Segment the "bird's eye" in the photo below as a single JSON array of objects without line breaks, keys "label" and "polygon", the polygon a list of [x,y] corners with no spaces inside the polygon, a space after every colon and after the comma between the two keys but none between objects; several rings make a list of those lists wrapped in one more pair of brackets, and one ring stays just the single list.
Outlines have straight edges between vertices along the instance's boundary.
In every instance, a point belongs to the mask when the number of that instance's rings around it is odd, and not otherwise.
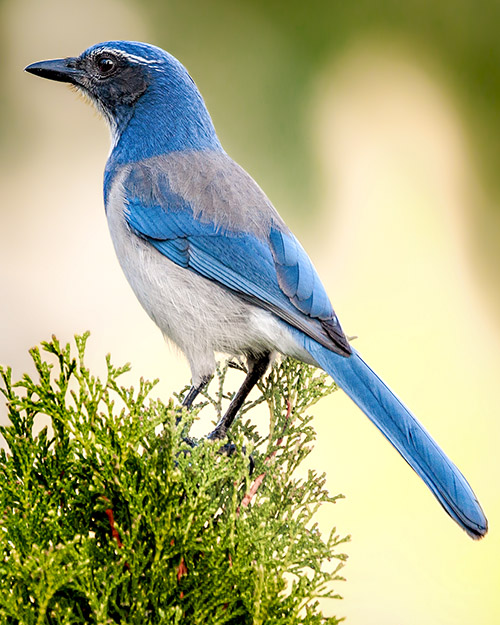
[{"label": "bird's eye", "polygon": [[98,56],[95,62],[98,72],[101,77],[107,77],[114,73],[117,68],[117,61],[113,56],[106,54]]}]

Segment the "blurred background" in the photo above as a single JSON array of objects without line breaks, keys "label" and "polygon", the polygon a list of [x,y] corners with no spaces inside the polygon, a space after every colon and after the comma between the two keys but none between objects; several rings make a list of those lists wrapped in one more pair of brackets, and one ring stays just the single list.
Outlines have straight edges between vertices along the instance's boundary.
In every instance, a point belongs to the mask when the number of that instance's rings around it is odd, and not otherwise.
[{"label": "blurred background", "polygon": [[90,329],[88,364],[102,374],[105,353],[111,352],[115,363],[132,362],[131,383],[140,376],[162,379],[155,392],[165,400],[190,381],[186,361],[164,345],[161,335],[137,303],[115,259],[103,210],[102,172],[110,146],[105,124],[66,87],[23,74],[22,67],[41,59],[77,55],[92,43],[112,39],[144,40],[168,49],[186,65],[204,96],[225,149],[253,175],[310,252],[348,335],[357,335],[356,347],[407,403],[470,480],[490,520],[490,533],[475,544],[450,520],[416,476],[361,413],[340,392],[319,403],[315,412],[318,441],[309,463],[327,474],[331,493],[344,492],[346,499],[318,515],[322,529],[352,534],[344,582],[335,588],[345,599],[324,605],[326,613],[344,616],[354,625],[494,625],[500,622],[500,430],[498,389],[500,377],[500,37],[500,4],[492,0],[360,0],[356,2],[235,0],[86,0],[4,0],[0,5],[1,146],[0,267],[0,363],[13,366],[15,377],[32,370],[27,350],[55,332],[62,341]]}]

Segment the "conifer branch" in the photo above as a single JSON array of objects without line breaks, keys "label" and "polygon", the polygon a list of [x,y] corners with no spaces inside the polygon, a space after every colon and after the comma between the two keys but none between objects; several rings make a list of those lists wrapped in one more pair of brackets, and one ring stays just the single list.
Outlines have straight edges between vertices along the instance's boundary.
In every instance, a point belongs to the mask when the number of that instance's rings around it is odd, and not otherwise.
[{"label": "conifer branch", "polygon": [[[0,625],[107,625],[118,623],[237,625],[241,624],[294,625],[336,624],[338,619],[321,614],[319,599],[337,598],[332,585],[343,579],[339,573],[346,556],[337,550],[347,539],[338,536],[334,528],[325,540],[313,518],[319,506],[337,501],[325,489],[325,476],[310,470],[304,481],[295,472],[310,451],[315,438],[308,409],[323,396],[333,391],[335,386],[313,368],[288,359],[276,365],[259,384],[260,396],[244,405],[244,415],[263,402],[269,407],[270,433],[261,436],[249,417],[236,422],[230,434],[236,453],[220,454],[221,442],[202,440],[193,445],[185,436],[208,402],[220,413],[229,395],[223,388],[228,364],[218,368],[214,393],[189,413],[180,410],[172,400],[165,404],[149,397],[155,383],[140,380],[137,390],[120,385],[119,379],[130,367],[115,367],[107,357],[107,373],[104,381],[92,374],[83,362],[88,333],[76,338],[76,356],[70,345],[61,345],[55,337],[31,351],[37,376],[25,375],[14,384],[10,368],[0,368],[1,390],[6,400],[11,425],[0,428],[7,447],[0,452]],[[42,416],[51,423],[37,433]],[[250,455],[256,467],[251,475]]]}]

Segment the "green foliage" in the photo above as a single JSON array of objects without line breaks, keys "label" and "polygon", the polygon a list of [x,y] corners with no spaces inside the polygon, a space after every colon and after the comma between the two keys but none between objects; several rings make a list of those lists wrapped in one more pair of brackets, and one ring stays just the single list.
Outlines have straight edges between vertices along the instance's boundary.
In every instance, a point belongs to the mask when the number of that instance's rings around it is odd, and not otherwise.
[{"label": "green foliage", "polygon": [[[117,380],[129,367],[114,367],[107,357],[107,379],[95,378],[83,364],[87,335],[76,338],[77,356],[55,339],[41,346],[49,354],[47,363],[38,347],[31,351],[39,379],[26,375],[13,385],[10,370],[0,368],[11,424],[1,429],[9,450],[0,452],[0,623],[9,625],[104,624],[314,624],[339,622],[321,614],[318,598],[337,597],[331,588],[346,557],[335,550],[342,541],[334,532],[324,541],[313,518],[318,506],[336,501],[324,490],[325,477],[310,470],[306,480],[296,477],[296,469],[307,455],[315,435],[305,411],[322,396],[334,389],[314,369],[288,360],[274,367],[260,386],[261,397],[245,406],[246,413],[259,403],[268,403],[270,414],[270,433],[262,438],[252,424],[241,419],[231,433],[236,452],[228,456],[220,451],[221,442],[202,440],[195,444],[185,436],[198,412],[211,402],[220,414],[227,366],[218,371],[219,389],[189,414],[174,406],[147,398],[154,384],[141,380],[137,391],[119,386]],[[52,426],[34,434],[40,414],[49,418]],[[250,453],[256,466],[251,473]]]}]

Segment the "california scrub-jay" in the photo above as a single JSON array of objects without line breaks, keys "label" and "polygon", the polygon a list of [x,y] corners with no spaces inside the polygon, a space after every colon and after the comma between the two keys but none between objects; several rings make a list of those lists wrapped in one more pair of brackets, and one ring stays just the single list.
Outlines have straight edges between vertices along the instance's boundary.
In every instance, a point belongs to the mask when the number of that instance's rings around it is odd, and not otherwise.
[{"label": "california scrub-jay", "polygon": [[183,404],[190,407],[197,394],[207,383],[215,370],[215,351],[246,357],[249,368],[245,381],[210,437],[223,438],[242,404],[277,352],[323,368],[384,434],[435,495],[446,511],[472,538],[480,538],[488,531],[485,515],[465,478],[396,396],[349,345],[324,288],[308,256],[255,181],[223,151],[200,92],[184,67],[167,52],[145,43],[114,41],[94,45],[78,57],[44,61],[27,66],[26,71],[42,77],[72,84],[88,95],[110,124],[113,146],[104,172],[104,197],[110,232],[120,264],[139,301],[166,337],[178,345],[187,357],[192,371],[192,386]]}]

